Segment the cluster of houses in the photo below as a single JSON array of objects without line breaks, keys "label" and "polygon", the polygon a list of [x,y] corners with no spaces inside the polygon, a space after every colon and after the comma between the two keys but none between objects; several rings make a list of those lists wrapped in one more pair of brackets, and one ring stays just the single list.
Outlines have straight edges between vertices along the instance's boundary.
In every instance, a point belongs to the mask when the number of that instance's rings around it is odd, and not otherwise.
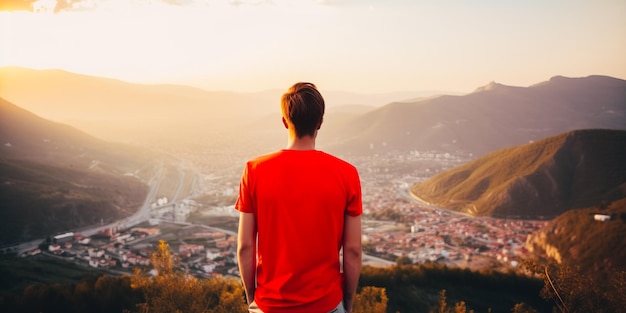
[{"label": "cluster of houses", "polygon": [[376,254],[400,257],[408,257],[415,264],[430,262],[443,262],[461,265],[460,261],[471,262],[473,257],[478,256],[500,262],[504,265],[515,267],[519,264],[519,259],[525,256],[528,252],[525,248],[526,239],[529,234],[543,226],[547,222],[477,218],[472,218],[441,210],[435,210],[417,207],[417,204],[405,204],[413,209],[401,210],[404,217],[413,221],[408,225],[399,225],[397,230],[391,232],[387,230],[374,227],[364,229],[364,242],[371,243]]},{"label": "cluster of houses", "polygon": [[[150,267],[150,255],[155,251],[156,244],[163,235],[158,227],[137,227],[121,231],[114,228],[107,228],[92,236],[87,237],[79,233],[68,232],[54,236],[45,244],[37,248],[22,254],[23,258],[43,253],[80,264],[96,268],[124,270],[139,267]],[[238,275],[235,253],[235,237],[203,226],[184,224],[178,224],[176,230],[180,236],[169,245],[172,253],[181,261],[181,265],[201,276],[207,276]],[[173,224],[168,226],[171,230]]]},{"label": "cluster of houses", "polygon": [[147,266],[150,264],[149,259],[150,252],[145,249],[138,250],[139,255],[128,250],[126,244],[133,241],[153,235],[158,234],[160,230],[153,228],[136,228],[126,231],[120,232],[113,228],[107,228],[93,236],[85,236],[80,233],[68,232],[56,235],[50,238],[38,248],[28,251],[22,255],[23,257],[39,254],[43,252],[70,261],[83,262],[88,265],[95,268],[112,268],[118,266],[125,268],[133,266]]}]

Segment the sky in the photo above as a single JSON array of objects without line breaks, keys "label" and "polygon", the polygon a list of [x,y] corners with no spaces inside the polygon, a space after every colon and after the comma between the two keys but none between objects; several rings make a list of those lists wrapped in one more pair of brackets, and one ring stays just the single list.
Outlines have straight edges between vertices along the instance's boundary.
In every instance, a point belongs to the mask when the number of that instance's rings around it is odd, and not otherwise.
[{"label": "sky", "polygon": [[2,0],[0,7],[0,66],[12,65],[38,69],[60,69],[83,74],[115,78],[130,82],[184,84],[211,90],[250,92],[286,88],[297,81],[311,81],[322,89],[369,93],[404,91],[440,91],[469,92],[492,81],[513,86],[529,86],[559,75],[570,77],[605,75],[626,79],[626,0],[440,0],[436,1],[410,0],[60,0]]}]

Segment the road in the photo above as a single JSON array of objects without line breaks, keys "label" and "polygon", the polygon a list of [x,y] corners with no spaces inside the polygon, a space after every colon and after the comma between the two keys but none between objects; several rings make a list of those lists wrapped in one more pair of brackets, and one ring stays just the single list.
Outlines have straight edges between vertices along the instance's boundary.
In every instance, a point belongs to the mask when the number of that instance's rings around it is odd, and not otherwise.
[{"label": "road", "polygon": [[121,227],[124,228],[127,226],[135,225],[150,218],[151,205],[156,202],[157,193],[165,175],[165,165],[162,163],[160,163],[157,172],[150,181],[150,189],[143,204],[137,212],[131,216],[118,222]]},{"label": "road", "polygon": [[[159,163],[155,173],[148,183],[150,187],[143,204],[133,215],[123,219],[109,223],[95,226],[93,225],[74,230],[75,233],[80,233],[87,237],[94,235],[105,229],[113,227],[122,228],[127,228],[140,223],[149,219],[151,210],[170,205],[170,203],[153,208],[151,204],[156,203],[157,193],[162,182],[165,177],[165,164]],[[46,239],[39,239],[9,247],[4,247],[5,251],[15,252],[19,255],[25,252],[36,248]],[[363,263],[372,263],[382,265],[394,265],[395,262],[376,257],[371,255],[363,254]],[[177,198],[179,197],[185,181],[184,177],[185,173],[181,164],[178,168],[179,172],[179,178],[178,185],[171,201],[181,200]],[[217,231],[220,231],[232,236],[237,236],[236,232],[231,231],[214,227],[209,227]]]},{"label": "road", "polygon": [[[114,227],[119,227],[132,226],[148,219],[150,215],[151,203],[156,202],[156,194],[164,177],[165,171],[165,167],[163,163],[160,163],[155,175],[149,181],[150,188],[143,204],[136,213],[131,216],[121,220],[102,225],[93,225],[77,229],[71,231],[76,233],[80,233],[86,236],[91,236],[107,228]],[[43,242],[47,239],[42,238],[10,246],[2,247],[1,251],[5,254],[10,253],[16,253],[20,255],[25,252],[35,249]],[[182,185],[182,179],[180,183]]]},{"label": "road", "polygon": [[174,202],[178,200],[179,200],[180,194],[184,186],[185,179],[184,160],[181,160],[181,162],[177,168],[178,172],[178,176],[179,180],[178,185],[174,194],[172,197],[171,201]]},{"label": "road", "polygon": [[396,262],[380,258],[375,256],[364,254],[362,256],[362,263],[364,264],[368,264],[372,263],[387,266],[395,265],[397,263]]}]

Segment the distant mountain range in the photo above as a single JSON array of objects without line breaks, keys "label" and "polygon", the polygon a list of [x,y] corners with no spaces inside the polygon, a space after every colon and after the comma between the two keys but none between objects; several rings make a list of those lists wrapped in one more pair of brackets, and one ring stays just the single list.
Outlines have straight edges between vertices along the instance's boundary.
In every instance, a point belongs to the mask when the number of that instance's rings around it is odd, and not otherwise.
[{"label": "distant mountain range", "polygon": [[445,152],[465,151],[480,156],[498,149],[528,143],[572,130],[597,128],[612,129],[626,129],[626,80],[602,76],[592,76],[581,78],[569,78],[557,76],[548,81],[528,87],[514,87],[491,83],[470,94],[461,96],[442,96],[414,102],[395,102],[362,114],[343,124],[324,131],[332,133],[332,149],[348,153],[377,153],[389,151],[405,152],[411,150],[433,150]]},{"label": "distant mountain range", "polygon": [[[114,79],[84,75],[58,70],[38,70],[16,67],[0,67],[0,97],[12,102],[47,119],[71,125],[105,140],[142,142],[146,140],[171,141],[179,142],[187,138],[226,136],[231,141],[268,129],[282,130],[279,105],[280,96],[290,86],[285,86],[283,90],[274,90],[246,93],[226,91],[209,91],[193,87],[174,85],[152,85],[129,83]],[[432,96],[432,92],[396,92],[366,95],[337,91],[329,91],[324,94],[330,113],[337,109],[343,113],[329,120],[337,120],[348,113],[353,114],[400,99],[409,99]],[[251,125],[263,128],[252,130]],[[343,106],[352,108],[347,111]]]},{"label": "distant mountain range", "polygon": [[103,141],[67,125],[46,120],[9,102],[4,99],[0,98],[0,144],[0,156],[13,159],[23,159],[31,161],[63,166],[72,166],[80,168],[94,167],[93,160],[99,161],[97,167],[106,172],[117,174],[137,168],[155,155],[150,153],[146,150],[121,144]]},{"label": "distant mountain range", "polygon": [[[336,154],[378,154],[388,152],[405,153],[410,150],[472,153],[477,157],[501,148],[523,144],[576,129],[626,129],[626,80],[604,76],[593,76],[574,78],[556,77],[529,87],[513,87],[492,82],[467,95],[440,95],[404,92],[384,94],[360,95],[335,91],[325,92],[328,108],[318,141],[320,148]],[[71,125],[103,139],[141,144],[148,142],[179,144],[200,138],[206,143],[214,142],[216,149],[230,144],[234,148],[256,145],[255,150],[272,149],[283,144],[285,133],[280,121],[279,100],[284,89],[253,93],[217,92],[184,86],[135,84],[112,79],[88,76],[57,70],[36,70],[14,67],[1,67],[0,72],[0,96],[47,119]]]},{"label": "distant mountain range", "polygon": [[[136,211],[145,199],[147,187],[139,178],[148,179],[153,171],[151,160],[157,155],[144,150],[99,140],[71,127],[43,119],[1,98],[0,100],[0,245],[47,236],[58,232],[98,223],[102,220],[108,221],[130,215]],[[136,176],[131,178],[127,172]]]},{"label": "distant mountain range", "polygon": [[209,92],[196,88],[172,85],[146,85],[129,83],[113,79],[82,75],[59,70],[37,70],[15,67],[2,67],[0,71],[0,96],[44,118],[76,127],[100,138],[107,140],[124,141],[129,138],[139,143],[147,137],[160,139],[165,134],[175,134],[174,139],[191,134],[216,131],[230,129],[236,116],[243,121],[249,121],[249,116],[258,116],[266,110],[266,95],[255,95],[256,102],[247,96],[229,92]]},{"label": "distant mountain range", "polygon": [[594,207],[604,203],[609,203],[626,198],[626,131],[597,129],[572,131],[531,143],[499,150],[457,167],[438,174],[412,187],[411,192],[416,196],[437,206],[455,210],[475,216],[487,216],[507,218],[553,218],[569,210]]}]

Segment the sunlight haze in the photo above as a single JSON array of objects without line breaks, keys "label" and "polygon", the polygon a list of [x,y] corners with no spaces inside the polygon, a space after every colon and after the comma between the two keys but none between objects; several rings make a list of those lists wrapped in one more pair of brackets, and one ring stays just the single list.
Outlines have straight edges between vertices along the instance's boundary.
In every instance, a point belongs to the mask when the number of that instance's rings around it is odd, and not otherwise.
[{"label": "sunlight haze", "polygon": [[546,80],[555,75],[573,76],[604,75],[626,78],[626,2],[618,0],[584,1],[354,1],[345,0],[259,1],[182,1],[129,1],[103,0],[63,1],[28,1],[3,1],[0,14],[0,66],[12,65],[38,69],[56,68],[83,74],[115,78],[130,82],[185,84],[209,90],[254,91],[285,88],[296,81],[312,81],[325,90],[342,90],[364,93],[423,90],[468,92],[491,81],[518,86],[526,86]]}]

